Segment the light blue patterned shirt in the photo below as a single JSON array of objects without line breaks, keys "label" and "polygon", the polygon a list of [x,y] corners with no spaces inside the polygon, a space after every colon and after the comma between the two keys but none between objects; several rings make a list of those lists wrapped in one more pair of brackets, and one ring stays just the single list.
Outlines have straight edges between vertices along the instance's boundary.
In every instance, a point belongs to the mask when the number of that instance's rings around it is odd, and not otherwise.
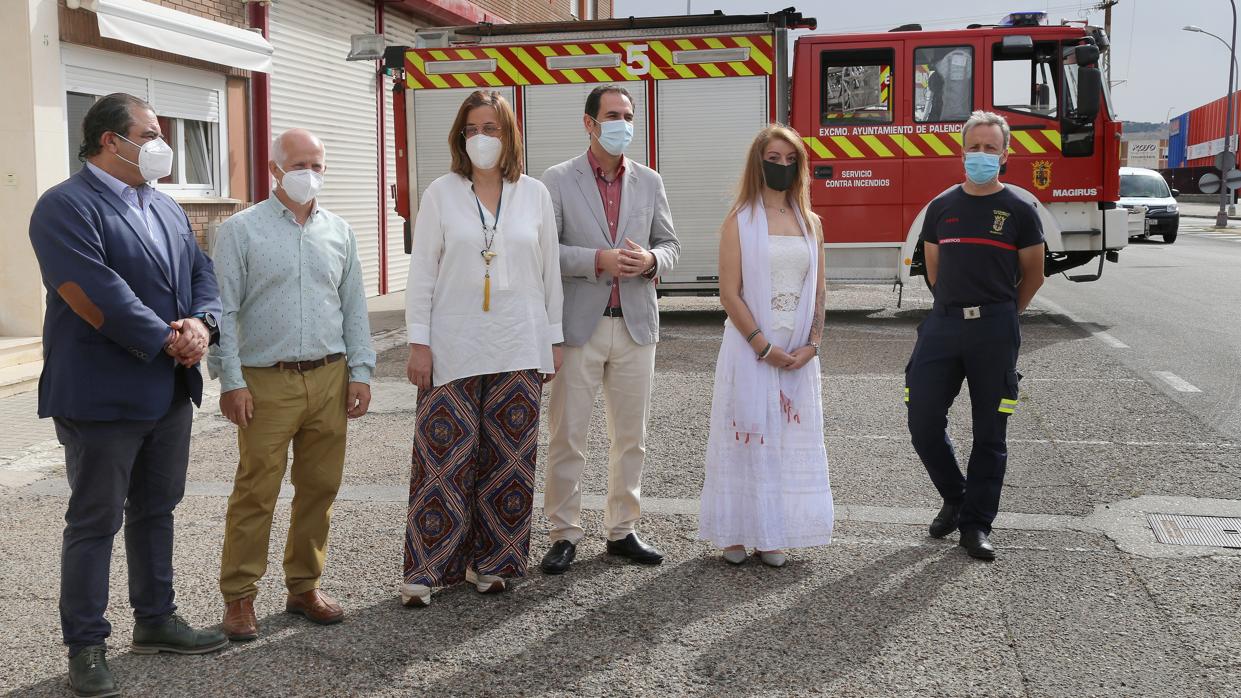
[{"label": "light blue patterned shirt", "polygon": [[211,375],[220,377],[222,392],[246,387],[241,368],[273,366],[276,362],[317,360],[336,353],[345,353],[348,361],[350,381],[368,383],[377,360],[371,344],[363,278],[354,233],[343,219],[317,206],[303,226],[298,225],[292,213],[274,195],[226,220],[220,227],[213,257],[223,306],[218,346],[213,347],[207,362]]}]

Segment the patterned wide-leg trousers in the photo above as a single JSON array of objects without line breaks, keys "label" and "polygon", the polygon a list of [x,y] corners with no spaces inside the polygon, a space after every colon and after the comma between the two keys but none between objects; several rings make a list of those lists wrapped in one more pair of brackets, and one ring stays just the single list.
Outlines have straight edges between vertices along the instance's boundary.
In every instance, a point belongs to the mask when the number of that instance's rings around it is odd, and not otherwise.
[{"label": "patterned wide-leg trousers", "polygon": [[483,575],[520,578],[527,573],[542,381],[535,369],[464,378],[418,394],[404,557],[404,583],[440,587],[461,582],[468,567]]}]

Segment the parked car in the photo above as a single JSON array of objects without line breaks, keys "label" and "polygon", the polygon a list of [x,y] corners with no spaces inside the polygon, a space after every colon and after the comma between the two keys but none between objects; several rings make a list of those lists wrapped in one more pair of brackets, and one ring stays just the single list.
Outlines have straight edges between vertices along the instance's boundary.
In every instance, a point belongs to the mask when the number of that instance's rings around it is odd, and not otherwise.
[{"label": "parked car", "polygon": [[1130,226],[1130,236],[1148,238],[1154,235],[1161,235],[1166,245],[1175,242],[1179,227],[1179,211],[1176,198],[1180,193],[1176,190],[1171,188],[1159,173],[1149,169],[1129,167],[1121,167],[1120,172],[1120,205],[1125,208],[1146,207],[1145,224],[1139,234],[1136,226]]}]

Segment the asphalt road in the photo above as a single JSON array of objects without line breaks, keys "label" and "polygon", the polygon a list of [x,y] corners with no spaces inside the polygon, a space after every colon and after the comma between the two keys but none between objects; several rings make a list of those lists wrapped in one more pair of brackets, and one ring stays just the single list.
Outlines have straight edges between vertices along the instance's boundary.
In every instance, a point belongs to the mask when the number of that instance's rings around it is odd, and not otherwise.
[{"label": "asphalt road", "polygon": [[1184,218],[1179,238],[1170,246],[1156,240],[1134,242],[1121,252],[1120,264],[1107,264],[1102,280],[1077,284],[1061,277],[1050,278],[1038,296],[1043,306],[1065,311],[1098,336],[1111,355],[1213,427],[1236,438],[1241,438],[1241,279],[1241,223],[1233,222],[1231,231],[1213,230],[1211,220]]},{"label": "asphalt road", "polygon": [[[786,568],[729,567],[696,534],[709,401],[723,315],[714,299],[664,299],[640,533],[668,553],[660,567],[631,566],[605,555],[599,510],[607,483],[601,407],[597,405],[584,484],[587,532],[573,570],[560,578],[533,573],[506,594],[483,597],[462,586],[437,593],[430,609],[403,609],[396,598],[407,499],[414,392],[405,380],[399,310],[371,314],[381,351],[371,415],[351,423],[344,483],[336,504],[324,589],[342,601],[349,616],[340,626],[318,627],[282,612],[281,545],[287,532],[288,498],[277,506],[268,571],[257,600],[261,639],[201,658],[132,655],[123,545],[117,540],[111,590],[109,660],[129,696],[733,696],[1241,696],[1241,549],[1157,544],[1147,513],[1241,515],[1241,443],[1195,400],[1229,405],[1210,366],[1236,345],[1221,313],[1193,307],[1237,291],[1219,279],[1238,244],[1186,235],[1172,247],[1134,246],[1099,284],[1049,287],[1047,299],[1093,313],[1085,326],[1043,306],[1023,317],[1021,406],[1010,422],[1010,457],[992,564],[971,560],[949,539],[931,540],[925,528],[939,502],[907,439],[901,372],[930,299],[915,287],[900,306],[886,287],[832,287],[823,356],[824,426],[838,518],[833,545],[792,552]],[[5,541],[0,580],[8,598],[0,609],[0,687],[13,696],[66,696],[64,653],[57,624],[58,556],[67,487],[57,446],[44,443],[0,456],[0,527]],[[216,586],[224,515],[237,457],[235,433],[209,402],[197,417],[187,497],[177,511],[177,602],[190,622],[217,623],[223,607]],[[1162,342],[1195,329],[1220,337],[1189,340],[1200,364],[1169,353]],[[949,416],[960,453],[969,451],[968,401],[962,399]],[[548,548],[546,520],[536,510],[531,555],[535,562]],[[1169,370],[1204,391],[1181,395],[1151,372]],[[1120,350],[1094,333],[1109,332],[1131,348]],[[544,428],[536,489],[542,492]]]}]

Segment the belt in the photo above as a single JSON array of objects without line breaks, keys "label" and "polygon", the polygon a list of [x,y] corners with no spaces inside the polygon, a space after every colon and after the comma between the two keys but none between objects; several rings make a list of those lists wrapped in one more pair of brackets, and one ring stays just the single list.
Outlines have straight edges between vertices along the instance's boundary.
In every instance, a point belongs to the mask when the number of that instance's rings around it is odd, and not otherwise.
[{"label": "belt", "polygon": [[969,320],[995,315],[1006,314],[1012,314],[1016,312],[1015,302],[1006,302],[975,306],[961,307],[953,307],[936,304],[933,308],[934,313],[951,317]]},{"label": "belt", "polygon": [[321,359],[289,362],[277,362],[271,367],[283,370],[287,370],[300,372],[304,372],[316,369],[338,361],[345,356],[341,353],[336,353],[327,356]]},{"label": "belt", "polygon": [[622,307],[609,307],[604,309],[603,316],[608,317],[616,318],[623,317]]}]

